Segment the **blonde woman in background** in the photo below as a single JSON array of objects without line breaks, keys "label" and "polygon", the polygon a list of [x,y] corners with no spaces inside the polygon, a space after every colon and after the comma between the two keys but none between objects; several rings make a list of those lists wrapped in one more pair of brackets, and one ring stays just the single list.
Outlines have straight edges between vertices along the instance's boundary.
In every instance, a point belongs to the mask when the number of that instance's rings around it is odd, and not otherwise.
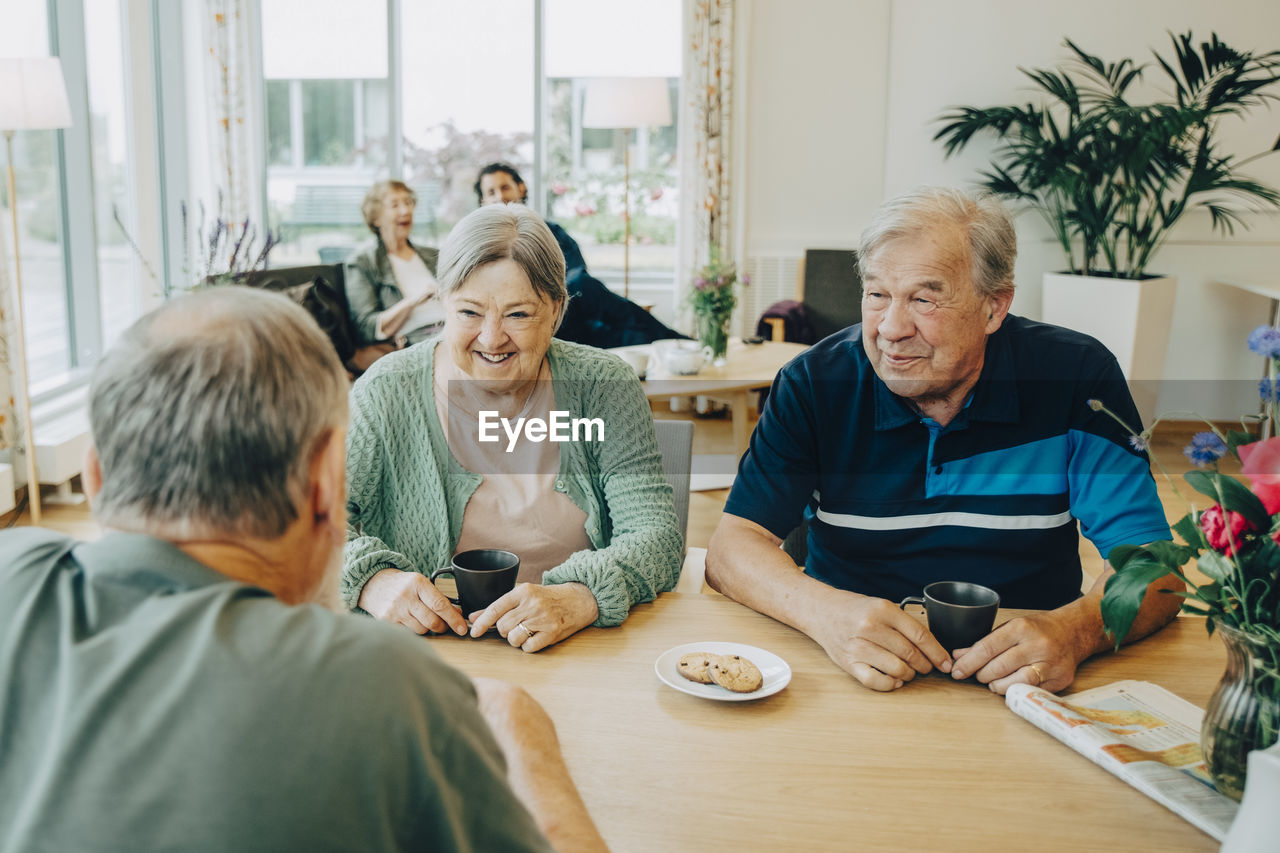
[{"label": "blonde woman in background", "polygon": [[426,339],[437,333],[443,325],[444,310],[439,297],[436,275],[438,253],[437,249],[415,246],[410,240],[417,197],[408,185],[398,180],[383,180],[375,183],[367,193],[361,207],[363,218],[375,237],[354,252],[345,264],[345,287],[357,347],[375,347],[374,359],[394,349]]}]

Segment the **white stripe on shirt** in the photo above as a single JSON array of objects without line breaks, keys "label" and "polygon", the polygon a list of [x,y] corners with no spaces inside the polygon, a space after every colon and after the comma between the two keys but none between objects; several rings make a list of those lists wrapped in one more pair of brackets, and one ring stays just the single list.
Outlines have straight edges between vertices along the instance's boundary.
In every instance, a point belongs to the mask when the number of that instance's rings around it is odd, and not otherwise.
[{"label": "white stripe on shirt", "polygon": [[825,523],[839,527],[877,531],[902,530],[944,526],[952,526],[1004,530],[1029,530],[1052,529],[1071,523],[1073,519],[1069,511],[1051,515],[1032,515],[1010,516],[964,512],[949,512],[883,517],[876,517],[828,512],[820,508],[816,512],[816,517]]}]

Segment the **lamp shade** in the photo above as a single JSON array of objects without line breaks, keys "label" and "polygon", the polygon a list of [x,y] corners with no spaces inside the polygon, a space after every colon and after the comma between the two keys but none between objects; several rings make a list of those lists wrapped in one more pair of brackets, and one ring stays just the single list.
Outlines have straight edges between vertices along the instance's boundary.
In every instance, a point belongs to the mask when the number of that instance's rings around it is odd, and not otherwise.
[{"label": "lamp shade", "polygon": [[670,125],[672,121],[667,79],[659,77],[615,77],[611,78],[591,78],[587,81],[583,111],[583,128],[623,129]]},{"label": "lamp shade", "polygon": [[0,58],[0,131],[59,129],[71,126],[71,114],[60,59],[56,57],[29,57],[25,58]]}]

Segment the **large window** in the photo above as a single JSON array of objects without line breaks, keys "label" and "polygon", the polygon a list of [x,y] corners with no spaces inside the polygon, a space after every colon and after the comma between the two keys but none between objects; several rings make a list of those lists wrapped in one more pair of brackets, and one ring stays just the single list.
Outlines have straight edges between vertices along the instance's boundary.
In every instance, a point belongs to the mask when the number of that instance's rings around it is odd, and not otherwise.
[{"label": "large window", "polygon": [[276,265],[338,260],[353,245],[369,235],[360,216],[360,199],[373,180],[389,175],[387,141],[390,131],[387,5],[379,2],[352,3],[347,0],[262,0],[262,37],[265,92],[268,218],[283,231],[283,242],[272,257]]},{"label": "large window", "polygon": [[420,198],[418,217],[430,215],[439,241],[459,218],[478,206],[473,187],[477,170],[487,162],[502,160],[516,163],[527,181],[533,179],[535,92],[533,84],[536,4],[523,0],[475,0],[466,4],[446,0],[419,0],[403,3],[400,51],[403,61],[404,173],[410,183],[425,189],[429,198]]},{"label": "large window", "polygon": [[97,242],[97,271],[102,344],[109,347],[119,335],[140,313],[140,287],[141,265],[128,240],[138,232],[128,140],[128,119],[123,54],[124,32],[119,0],[96,0],[84,6],[88,92],[90,149],[92,161],[94,222]]},{"label": "large window", "polygon": [[[129,114],[126,93],[127,42],[123,0],[52,0],[48,3],[0,0],[0,56],[58,55],[62,60],[73,124],[63,131],[28,131],[15,134],[14,148],[29,383],[36,402],[73,382],[81,381],[110,341],[139,314],[142,286],[137,255],[128,242],[137,234],[135,183],[130,161]],[[4,199],[7,230],[10,199]]]},{"label": "large window", "polygon": [[580,244],[592,273],[617,289],[623,287],[623,152],[631,153],[631,290],[635,300],[658,303],[658,314],[672,318],[678,171],[675,125],[634,130],[588,129],[582,126],[583,97],[593,77],[642,76],[666,80],[675,118],[682,51],[680,0],[400,0],[363,4],[337,0],[262,0],[267,178],[270,217],[285,229],[285,242],[274,262],[334,261],[369,235],[359,218],[359,199],[372,180],[395,175],[407,181],[418,192],[414,241],[437,246],[454,223],[477,205],[473,185],[478,167],[495,160],[510,161],[520,170],[530,190],[529,205],[564,225]]},{"label": "large window", "polygon": [[[13,140],[23,297],[26,322],[26,351],[29,381],[35,389],[66,372],[72,363],[68,310],[68,292],[63,246],[63,199],[59,165],[60,157],[57,131],[25,131],[16,133]],[[0,55],[13,56],[49,55],[50,36],[46,11],[41,4],[7,0],[0,12]],[[0,181],[0,192],[4,199],[5,244],[11,241],[12,229],[10,218],[15,202],[7,196],[7,181]]]},{"label": "large window", "polygon": [[[547,116],[546,172],[541,186],[544,209],[577,238],[591,272],[616,289],[621,289],[624,261],[625,214],[629,208],[631,220],[630,289],[633,300],[662,304],[662,294],[671,292],[678,204],[678,173],[676,125],[682,41],[679,0],[656,0],[608,4],[584,0],[546,0],[545,84]],[[655,83],[666,81],[671,119],[669,126],[629,129],[603,129],[583,127],[583,110],[594,79],[616,77],[648,78]],[[624,152],[629,153],[629,180],[625,185]]]}]

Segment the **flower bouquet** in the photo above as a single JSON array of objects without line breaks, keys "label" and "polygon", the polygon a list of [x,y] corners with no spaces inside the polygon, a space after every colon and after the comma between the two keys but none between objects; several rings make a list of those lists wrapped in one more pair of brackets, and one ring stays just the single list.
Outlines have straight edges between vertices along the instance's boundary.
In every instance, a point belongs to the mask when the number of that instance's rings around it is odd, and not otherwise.
[{"label": "flower bouquet", "polygon": [[[1265,413],[1242,421],[1243,430],[1223,432],[1216,428],[1196,434],[1184,452],[1200,469],[1185,474],[1186,483],[1215,502],[1205,510],[1193,509],[1172,527],[1183,543],[1168,541],[1116,546],[1107,557],[1116,574],[1107,582],[1101,607],[1104,623],[1118,646],[1130,629],[1140,607],[1147,585],[1171,573],[1187,583],[1182,611],[1206,617],[1208,633],[1219,632],[1228,648],[1228,669],[1206,709],[1201,739],[1206,762],[1220,791],[1239,799],[1243,792],[1247,753],[1274,744],[1280,736],[1280,437],[1263,439],[1248,430],[1249,420],[1270,425],[1277,398],[1276,372],[1280,364],[1280,330],[1264,326],[1250,336],[1250,348],[1268,359],[1268,378],[1261,381]],[[1229,454],[1238,459],[1249,486],[1220,470],[1219,462]],[[1155,423],[1150,430],[1131,434],[1131,442],[1145,450]],[[1196,579],[1184,569],[1194,559],[1202,579]],[[1115,417],[1097,400],[1090,405]]]},{"label": "flower bouquet", "polygon": [[[716,244],[711,244],[709,263],[696,273],[688,299],[694,314],[697,340],[702,344],[706,361],[721,366],[725,364],[729,337],[729,322],[737,302],[734,286],[738,279],[734,265],[721,263],[719,249]],[[744,285],[749,283],[749,277],[743,276],[742,281]]]}]

